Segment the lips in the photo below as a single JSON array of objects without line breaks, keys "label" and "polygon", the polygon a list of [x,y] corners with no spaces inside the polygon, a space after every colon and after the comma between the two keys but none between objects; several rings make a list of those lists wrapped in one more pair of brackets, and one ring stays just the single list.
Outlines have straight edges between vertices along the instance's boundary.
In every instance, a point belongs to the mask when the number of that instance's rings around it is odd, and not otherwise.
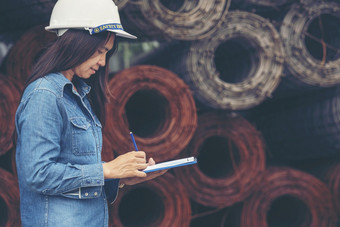
[{"label": "lips", "polygon": [[98,69],[95,69],[91,67],[90,69],[94,72],[92,73],[96,73]]}]

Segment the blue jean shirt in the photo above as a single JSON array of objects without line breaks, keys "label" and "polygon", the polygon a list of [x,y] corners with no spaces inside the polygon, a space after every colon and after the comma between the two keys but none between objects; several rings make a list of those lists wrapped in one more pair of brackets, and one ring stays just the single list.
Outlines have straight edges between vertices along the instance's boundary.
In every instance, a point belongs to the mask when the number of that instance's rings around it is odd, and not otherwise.
[{"label": "blue jean shirt", "polygon": [[[90,88],[82,79],[78,78],[74,81],[75,90],[72,83],[60,73],[53,73],[37,80],[30,84],[25,90],[16,113],[15,122],[18,137],[16,151],[16,162],[20,192],[20,205],[22,226],[73,226],[108,226],[108,211],[107,198],[104,188],[105,184],[101,159],[102,139],[102,126],[92,109],[86,95],[90,92]],[[118,188],[118,179],[116,179],[110,191],[116,196]]]}]

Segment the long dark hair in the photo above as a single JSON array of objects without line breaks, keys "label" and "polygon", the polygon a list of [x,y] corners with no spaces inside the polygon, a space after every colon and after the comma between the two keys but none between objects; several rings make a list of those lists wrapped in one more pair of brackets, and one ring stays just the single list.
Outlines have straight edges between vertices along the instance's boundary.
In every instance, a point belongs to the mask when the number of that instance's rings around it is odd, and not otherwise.
[{"label": "long dark hair", "polygon": [[[81,64],[87,60],[96,52],[98,48],[104,45],[114,33],[108,32],[103,32],[89,36],[89,32],[85,30],[70,29],[59,37],[40,57],[34,66],[31,74],[28,78],[25,86],[27,86],[34,81],[50,73],[55,73],[71,69]],[[110,58],[116,50],[118,45],[116,37],[115,39],[113,48],[107,53],[105,67],[100,67],[100,69],[86,81],[91,87],[91,91],[88,97],[89,97],[91,105],[102,124],[104,125],[106,116],[105,105],[107,101],[106,93],[108,77],[108,64]]]}]

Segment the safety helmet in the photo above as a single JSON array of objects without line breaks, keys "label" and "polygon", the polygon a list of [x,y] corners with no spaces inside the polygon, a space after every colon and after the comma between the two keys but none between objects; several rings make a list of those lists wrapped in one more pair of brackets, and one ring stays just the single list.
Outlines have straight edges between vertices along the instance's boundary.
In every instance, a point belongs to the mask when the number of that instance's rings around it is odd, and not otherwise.
[{"label": "safety helmet", "polygon": [[63,35],[67,30],[71,28],[76,29],[83,29],[88,30],[91,35],[103,31],[107,31],[114,32],[118,36],[132,39],[136,39],[137,37],[126,32],[124,30],[121,24],[119,15],[118,8],[112,0],[58,0],[53,9],[50,20],[50,24],[45,29],[48,31],[56,32],[58,36]]}]

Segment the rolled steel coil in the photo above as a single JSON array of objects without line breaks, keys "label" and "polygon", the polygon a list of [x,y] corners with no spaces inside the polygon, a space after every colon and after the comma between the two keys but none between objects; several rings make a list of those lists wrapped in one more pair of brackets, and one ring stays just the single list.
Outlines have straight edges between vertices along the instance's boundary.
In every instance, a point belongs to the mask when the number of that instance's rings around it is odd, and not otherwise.
[{"label": "rolled steel coil", "polygon": [[127,226],[168,227],[187,227],[190,225],[191,215],[191,208],[189,199],[184,187],[174,176],[169,173],[167,173],[157,178],[140,184],[132,186],[127,186],[120,191],[118,196],[112,207],[110,207],[110,226],[123,227]]},{"label": "rolled steel coil", "polygon": [[2,74],[0,74],[0,132],[0,156],[4,154],[10,150],[13,146],[13,135],[15,128],[14,118],[17,106],[19,103],[20,96],[19,87],[9,78]]},{"label": "rolled steel coil", "polygon": [[256,227],[279,226],[297,226],[320,227],[335,227],[337,218],[335,210],[332,201],[331,194],[325,183],[313,176],[307,173],[287,167],[270,167],[263,175],[262,181],[260,181],[257,187],[249,198],[244,201],[241,217],[241,227],[247,227],[251,226]]},{"label": "rolled steel coil", "polygon": [[13,227],[20,226],[21,221],[20,220],[20,215],[19,192],[19,188],[15,177],[10,173],[5,170],[0,168],[0,211],[1,209],[0,216],[0,226],[9,227]]},{"label": "rolled steel coil", "polygon": [[279,84],[283,69],[284,61],[284,53],[279,34],[271,23],[267,20],[253,13],[238,11],[234,11],[229,13],[223,22],[221,28],[216,31],[212,36],[204,40],[195,41],[189,44],[181,42],[168,45],[168,47],[161,46],[160,50],[156,50],[143,58],[139,59],[133,64],[155,64],[170,69],[181,77],[190,87],[193,92],[196,100],[205,106],[217,109],[240,110],[248,109],[257,105],[269,97]]},{"label": "rolled steel coil", "polygon": [[201,0],[168,1],[160,0],[147,0],[143,1],[138,1],[139,4],[127,4],[122,11],[122,21],[124,21],[128,28],[140,37],[149,37],[149,39],[158,40],[188,40],[188,41],[201,39],[209,37],[215,30],[220,28],[221,24],[229,9],[231,0],[213,0],[209,1]]},{"label": "rolled steel coil", "polygon": [[174,169],[175,176],[179,179],[187,190],[191,199],[206,206],[213,207],[226,207],[242,201],[252,193],[253,187],[257,185],[259,177],[265,169],[265,157],[264,144],[260,134],[247,120],[240,116],[214,112],[207,112],[198,116],[198,126],[194,136],[187,147],[180,155],[184,157],[189,156],[196,156],[198,161],[197,165],[186,166]]},{"label": "rolled steel coil", "polygon": [[340,117],[339,119],[340,104],[339,100],[340,96],[340,86],[333,88],[328,88],[312,94],[285,99],[263,105],[256,110],[252,112],[252,118],[256,123],[257,127],[263,134],[267,144],[268,149],[271,154],[271,158],[277,160],[301,160],[325,158],[331,158],[340,157],[339,148],[340,150]]},{"label": "rolled steel coil", "polygon": [[129,68],[122,71],[115,75],[109,82],[109,89],[112,99],[107,108],[107,121],[105,129],[105,133],[113,144],[114,150],[118,155],[135,149],[129,135],[130,130],[134,133],[138,148],[154,158],[156,162],[164,161],[174,157],[180,153],[190,141],[195,131],[197,124],[197,116],[195,103],[189,88],[182,80],[169,70],[154,66],[143,65]]},{"label": "rolled steel coil", "polygon": [[24,84],[28,76],[30,75],[32,67],[34,63],[38,58],[43,50],[47,47],[49,43],[53,42],[57,37],[54,33],[46,32],[43,25],[39,25],[30,29],[21,36],[16,42],[10,50],[7,57],[6,62],[6,67],[7,75],[14,78],[18,81],[18,83]]},{"label": "rolled steel coil", "polygon": [[[289,72],[288,76],[293,78],[288,82],[298,88],[302,88],[298,82],[308,85],[320,87],[327,87],[339,84],[340,80],[340,54],[339,56],[340,43],[339,39],[340,35],[340,4],[334,2],[318,1],[302,1],[302,3],[292,5],[290,9],[285,16],[280,29],[280,33],[283,42],[286,55],[286,65]],[[296,79],[296,84],[293,83]]]}]

